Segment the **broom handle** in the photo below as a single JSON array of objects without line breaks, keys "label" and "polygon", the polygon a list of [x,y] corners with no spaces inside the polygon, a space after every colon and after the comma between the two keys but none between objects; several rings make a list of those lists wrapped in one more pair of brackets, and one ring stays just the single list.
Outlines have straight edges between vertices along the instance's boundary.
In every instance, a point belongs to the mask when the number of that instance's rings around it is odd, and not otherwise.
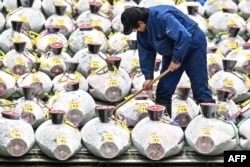
[{"label": "broom handle", "polygon": [[[133,98],[138,95],[145,90],[143,88],[139,90],[135,93],[131,95],[123,101],[117,105],[114,109],[115,112],[118,108],[119,108],[125,104]],[[155,83],[157,81],[170,72],[170,70],[168,69],[166,70],[151,81],[151,84]]]}]

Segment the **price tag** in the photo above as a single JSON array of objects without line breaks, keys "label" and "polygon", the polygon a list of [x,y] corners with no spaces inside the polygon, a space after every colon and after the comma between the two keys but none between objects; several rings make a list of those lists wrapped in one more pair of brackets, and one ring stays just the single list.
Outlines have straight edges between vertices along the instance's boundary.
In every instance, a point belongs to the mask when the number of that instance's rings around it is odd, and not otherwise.
[{"label": "price tag", "polygon": [[13,37],[12,39],[13,43],[16,43],[21,42],[21,38],[19,37]]},{"label": "price tag", "polygon": [[96,19],[93,19],[91,22],[92,26],[100,26],[100,21]]},{"label": "price tag", "polygon": [[122,43],[126,44],[128,39],[127,37],[123,37],[122,39]]},{"label": "price tag", "polygon": [[177,105],[177,112],[180,113],[187,113],[188,112],[188,108],[187,105]]},{"label": "price tag", "polygon": [[159,1],[155,1],[155,5],[162,5],[163,3],[164,2],[157,0]]},{"label": "price tag", "polygon": [[23,107],[23,111],[26,112],[33,113],[34,111],[34,107],[33,106],[29,104],[25,104]]},{"label": "price tag", "polygon": [[234,87],[234,84],[233,80],[226,79],[226,81],[225,79],[223,83],[225,87]]},{"label": "price tag", "polygon": [[216,64],[217,62],[217,61],[214,57],[210,57],[209,59],[208,57],[208,63],[211,64]]},{"label": "price tag", "polygon": [[21,138],[22,136],[20,130],[16,129],[10,131],[10,136],[12,139]]},{"label": "price tag", "polygon": [[25,63],[24,62],[21,58],[17,58],[15,61],[15,64],[18,65],[24,66]]},{"label": "price tag", "polygon": [[35,82],[41,82],[41,79],[39,77],[33,76],[32,79],[33,84]]},{"label": "price tag", "polygon": [[67,143],[67,137],[63,135],[60,135],[56,137],[56,141],[57,145],[66,145]]},{"label": "price tag", "polygon": [[53,37],[49,37],[48,39],[48,43],[51,44],[56,43],[57,42],[57,38]]},{"label": "price tag", "polygon": [[219,109],[217,110],[222,111],[227,111],[228,110],[228,106],[225,104],[220,104],[219,107]]},{"label": "price tag", "polygon": [[246,57],[247,60],[250,60],[250,54],[247,54]]},{"label": "price tag", "polygon": [[28,22],[29,20],[27,16],[20,16],[20,21],[23,22]]},{"label": "price tag", "polygon": [[140,112],[147,112],[147,110],[148,104],[146,103],[141,103],[137,104],[137,110]]},{"label": "price tag", "polygon": [[114,142],[114,135],[109,133],[105,133],[104,132],[103,137],[104,142]]},{"label": "price tag", "polygon": [[150,138],[150,143],[153,144],[160,144],[161,140],[160,142],[160,137],[157,135],[151,135]]},{"label": "price tag", "polygon": [[[219,9],[222,9],[227,7],[227,5],[223,3],[219,5]],[[212,0],[213,2],[215,1],[213,0]]]},{"label": "price tag", "polygon": [[94,60],[93,59],[90,63],[90,67],[93,68],[99,68],[100,67],[100,63],[98,61]]},{"label": "price tag", "polygon": [[80,107],[80,103],[76,101],[72,101],[74,102],[70,102],[69,107],[71,110],[74,109],[79,109]]},{"label": "price tag", "polygon": [[139,67],[139,59],[134,58],[132,61],[132,65],[135,67]]},{"label": "price tag", "polygon": [[93,38],[92,37],[88,37],[88,36],[84,38],[84,43],[87,44],[93,43]]},{"label": "price tag", "polygon": [[227,22],[228,25],[236,25],[236,21],[232,19],[229,19]]},{"label": "price tag", "polygon": [[201,135],[199,136],[211,136],[211,129],[205,128],[206,129],[201,129],[199,134]]},{"label": "price tag", "polygon": [[53,65],[57,65],[61,64],[61,59],[58,57],[53,57],[52,59],[52,63]]},{"label": "price tag", "polygon": [[63,19],[57,19],[56,21],[56,25],[63,26],[65,25],[65,23]]},{"label": "price tag", "polygon": [[113,87],[118,86],[118,80],[114,79],[109,79],[108,84],[110,86],[115,86]]},{"label": "price tag", "polygon": [[232,49],[236,49],[238,45],[237,46],[237,42],[233,41],[229,41],[228,44],[228,48]]}]

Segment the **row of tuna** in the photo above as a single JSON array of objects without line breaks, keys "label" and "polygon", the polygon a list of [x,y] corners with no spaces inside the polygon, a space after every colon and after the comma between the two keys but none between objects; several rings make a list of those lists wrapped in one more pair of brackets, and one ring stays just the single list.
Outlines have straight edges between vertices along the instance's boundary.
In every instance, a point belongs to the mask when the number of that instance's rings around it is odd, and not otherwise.
[{"label": "row of tuna", "polygon": [[[250,135],[248,129],[249,106],[248,91],[250,86],[249,73],[249,44],[247,40],[249,32],[247,19],[249,16],[248,11],[228,0],[208,1],[202,6],[196,2],[186,2],[175,4],[171,1],[147,1],[141,0],[139,4],[132,1],[122,1],[111,6],[99,1],[88,1],[80,0],[71,4],[66,1],[36,0],[4,1],[1,4],[6,15],[5,29],[0,35],[0,47],[2,51],[0,58],[0,109],[2,113],[0,131],[0,155],[5,156],[20,157],[26,154],[37,143],[42,152],[49,157],[61,160],[66,160],[79,152],[83,145],[95,156],[107,159],[111,159],[121,155],[133,144],[140,153],[152,160],[158,160],[178,154],[183,150],[184,138],[197,153],[208,155],[220,155],[225,150],[240,149],[249,150],[249,139]],[[131,100],[114,112],[114,104],[126,99],[129,94],[141,89],[144,78],[140,71],[135,32],[128,36],[121,34],[122,27],[119,20],[120,9],[130,6],[149,6],[167,3],[177,6],[194,18],[209,18],[208,22],[199,21],[199,26],[210,25],[202,30],[207,34],[211,33],[208,39],[208,50],[207,54],[209,79],[211,90],[216,99],[216,105],[208,104],[197,105],[193,99],[189,80],[185,73],[177,87],[173,102],[172,118],[162,116],[163,106],[156,105],[153,100],[155,92],[145,92]],[[161,57],[158,55],[155,66],[155,76],[160,75]],[[217,18],[226,19],[226,27],[221,21],[213,23]],[[112,106],[106,106],[98,105],[97,101],[102,101]],[[212,6],[213,13],[205,9]],[[209,19],[215,14],[214,19]]]},{"label": "row of tuna", "polygon": [[[247,118],[239,122],[237,126],[231,120],[227,120],[217,116],[220,109],[219,104],[209,103],[200,103],[201,114],[196,116],[188,125],[184,131],[175,121],[161,114],[165,110],[164,106],[158,105],[150,105],[147,107],[146,116],[139,121],[131,130],[127,127],[125,122],[116,118],[112,115],[114,111],[114,106],[97,106],[95,110],[98,116],[88,121],[85,125],[81,127],[69,121],[65,118],[65,111],[61,110],[50,110],[50,119],[42,123],[35,131],[30,124],[20,119],[20,114],[13,111],[2,111],[0,121],[0,135],[1,139],[0,148],[2,156],[13,157],[22,157],[32,149],[36,143],[41,151],[47,156],[54,159],[63,161],[68,159],[79,153],[83,145],[88,150],[95,156],[104,159],[112,159],[122,155],[133,145],[140,154],[151,160],[159,160],[170,157],[182,152],[185,139],[193,150],[199,154],[210,156],[222,154],[225,150],[249,150],[249,119]],[[224,96],[226,91],[221,91]]]}]

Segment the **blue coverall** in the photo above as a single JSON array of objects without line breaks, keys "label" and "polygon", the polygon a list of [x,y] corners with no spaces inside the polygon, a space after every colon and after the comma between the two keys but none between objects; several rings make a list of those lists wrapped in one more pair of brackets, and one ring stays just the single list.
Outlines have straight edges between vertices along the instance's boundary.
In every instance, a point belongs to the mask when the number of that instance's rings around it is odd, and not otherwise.
[{"label": "blue coverall", "polygon": [[162,57],[162,67],[161,72],[164,72],[168,67],[171,61],[180,62],[181,64],[180,68],[168,74],[159,80],[156,91],[156,99],[166,100],[171,100],[177,85],[184,71],[186,72],[190,79],[194,99],[198,102],[212,102],[213,101],[208,85],[207,65],[206,50],[207,44],[205,35],[202,30],[198,27],[197,23],[190,19],[189,17],[179,10],[171,6],[163,5],[149,8],[149,16],[146,25],[146,30],[142,32],[137,31],[138,50],[139,52],[140,66],[146,80],[153,79],[155,60],[157,51]]}]

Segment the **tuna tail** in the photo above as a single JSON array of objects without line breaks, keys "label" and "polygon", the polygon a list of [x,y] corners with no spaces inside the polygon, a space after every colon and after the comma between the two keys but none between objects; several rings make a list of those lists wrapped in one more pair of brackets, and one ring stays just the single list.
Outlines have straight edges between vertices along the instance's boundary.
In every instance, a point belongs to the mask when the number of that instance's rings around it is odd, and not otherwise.
[{"label": "tuna tail", "polygon": [[171,119],[172,117],[172,100],[171,99],[167,100],[163,100],[158,98],[156,98],[156,104],[162,105],[167,109],[164,111],[164,115],[169,116]]}]

